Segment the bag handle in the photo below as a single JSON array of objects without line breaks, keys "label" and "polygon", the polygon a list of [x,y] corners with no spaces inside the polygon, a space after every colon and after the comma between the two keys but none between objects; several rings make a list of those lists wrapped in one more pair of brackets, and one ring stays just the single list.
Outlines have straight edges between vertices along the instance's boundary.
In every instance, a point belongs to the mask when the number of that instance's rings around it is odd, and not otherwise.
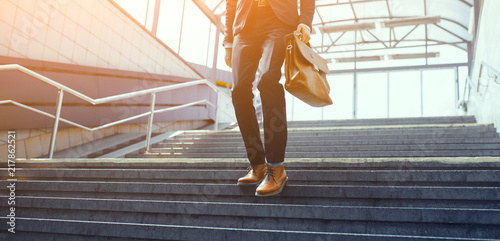
[{"label": "bag handle", "polygon": [[[299,31],[295,31],[294,30],[293,35],[297,36],[297,37],[301,42],[302,34],[302,33],[297,32]],[[304,43],[309,47],[312,48],[310,44],[310,41],[306,42],[308,43]]]}]

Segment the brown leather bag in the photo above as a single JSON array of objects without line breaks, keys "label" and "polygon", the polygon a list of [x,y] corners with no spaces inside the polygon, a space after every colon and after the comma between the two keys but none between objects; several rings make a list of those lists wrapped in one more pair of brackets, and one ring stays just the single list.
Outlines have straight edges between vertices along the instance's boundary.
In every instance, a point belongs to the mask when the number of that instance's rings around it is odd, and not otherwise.
[{"label": "brown leather bag", "polygon": [[321,57],[310,47],[309,43],[303,43],[300,39],[298,33],[295,32],[285,37],[285,42],[287,47],[286,51],[285,70],[285,78],[286,76],[285,88],[288,92],[310,105],[316,107],[320,107],[332,104],[332,100],[329,96],[330,88],[325,75],[329,72],[327,65],[326,60]]}]

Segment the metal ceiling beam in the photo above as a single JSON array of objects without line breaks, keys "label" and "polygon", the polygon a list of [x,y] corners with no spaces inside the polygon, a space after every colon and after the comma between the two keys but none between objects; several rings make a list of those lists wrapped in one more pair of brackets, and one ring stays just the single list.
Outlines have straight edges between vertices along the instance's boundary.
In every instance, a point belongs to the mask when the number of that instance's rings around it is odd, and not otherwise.
[{"label": "metal ceiling beam", "polygon": [[474,0],[474,26],[473,41],[475,42],[476,40],[478,29],[479,20],[481,8],[482,8],[481,3],[483,1],[479,0]]},{"label": "metal ceiling beam", "polygon": [[[357,16],[356,12],[354,8],[352,0],[349,0],[350,6],[352,10],[354,18],[355,18],[355,22],[357,23],[359,22]],[[364,42],[364,37],[361,31],[359,31],[360,37],[361,35],[362,42]],[[357,34],[357,31],[355,31],[355,34]]]},{"label": "metal ceiling beam", "polygon": [[213,10],[212,8],[212,12],[216,12],[215,11],[223,2],[225,2],[225,0],[221,0],[214,8]]},{"label": "metal ceiling beam", "polygon": [[368,30],[366,30],[367,32],[379,42],[383,44],[386,48],[389,48],[387,45],[376,36]]},{"label": "metal ceiling beam", "polygon": [[[460,44],[467,44],[470,42],[444,42],[432,39],[429,39],[430,42],[434,42],[436,44],[429,44],[428,46],[450,45],[465,51],[467,50],[463,48],[458,46]],[[346,53],[353,52],[353,50],[343,50],[341,51],[317,51],[321,54],[329,54]],[[355,44],[353,43],[346,43],[348,44],[343,44],[332,46],[314,46],[313,48],[317,50],[326,47],[336,47],[351,46]],[[394,47],[391,49],[403,49],[408,48],[425,47],[425,45],[414,45],[410,46],[404,46]],[[379,48],[361,49],[357,49],[358,52],[363,51],[368,51],[387,50],[385,47],[383,48]],[[423,39],[419,40],[407,40],[405,41],[412,42],[423,42],[426,40]],[[373,41],[371,42],[366,42],[369,44],[378,43],[377,41]],[[389,41],[384,41],[387,42]]]},{"label": "metal ceiling beam", "polygon": [[[322,18],[320,13],[316,7],[315,10],[315,11],[321,22],[321,26],[324,26],[325,25],[324,22],[323,18]],[[334,42],[330,33],[327,34],[327,35],[330,40],[333,44],[331,45],[332,47],[337,40],[338,42],[338,39],[335,41]],[[322,43],[321,43],[323,46],[324,42],[324,34],[322,34]],[[329,51],[327,50],[331,47],[327,47],[327,49],[323,51]],[[342,37],[345,32],[339,37],[339,40],[341,36]]]},{"label": "metal ceiling beam", "polygon": [[[427,54],[425,53],[400,54],[379,55],[365,56],[358,56],[355,61],[362,62],[381,61],[387,59],[391,60],[410,59],[416,59],[425,58],[428,54],[428,58],[429,57],[435,58],[440,56],[440,52],[432,52]],[[355,59],[352,57],[341,57],[339,58],[332,58],[332,60],[334,60],[338,63],[343,63],[354,62]]]},{"label": "metal ceiling beam", "polygon": [[203,0],[192,0],[193,2],[205,15],[217,28],[221,33],[224,33],[224,29],[225,29],[224,25],[221,20],[220,17],[215,14],[214,13],[205,3]]},{"label": "metal ceiling beam", "polygon": [[404,37],[399,40],[397,40],[397,42],[391,47],[396,47],[397,45],[398,44],[402,41],[417,28],[419,25],[416,25],[413,29],[408,32]]},{"label": "metal ceiling beam", "polygon": [[[457,25],[467,31],[468,31],[468,27],[467,27],[456,21],[451,19],[441,17],[441,20],[448,21],[453,23]],[[324,22],[323,25],[326,25],[334,23],[349,22],[355,21],[355,19],[343,19],[341,20]],[[368,18],[358,18],[358,20],[378,20],[387,19],[390,17],[372,17]],[[410,18],[415,16],[405,16],[403,17],[398,17],[398,19],[401,18]],[[322,24],[313,24],[313,26],[317,26]],[[395,17],[391,18],[394,19],[395,19]]]},{"label": "metal ceiling beam", "polygon": [[333,42],[332,47],[339,39],[340,41],[340,37],[341,39],[345,34],[347,32],[344,32]]},{"label": "metal ceiling beam", "polygon": [[448,33],[458,38],[463,41],[467,41],[467,40],[461,37],[447,29],[437,24],[434,24],[434,25]]},{"label": "metal ceiling beam", "polygon": [[[333,23],[350,22],[362,22],[368,20],[389,20],[409,18],[414,18],[415,16],[394,17],[391,10],[389,0],[360,0],[356,1],[350,0],[342,2],[337,1],[323,4],[317,2],[315,11],[320,23],[314,24],[313,27],[327,28],[328,25]],[[407,36],[416,29],[417,25],[399,40],[395,37],[396,33],[393,27],[389,32],[391,40],[387,41],[379,40],[381,39],[369,31],[369,33],[376,39],[378,43],[382,43],[385,47],[381,49],[394,48],[406,48],[405,46],[401,47],[397,45],[402,42],[417,41],[430,41],[438,44],[430,44],[427,46],[444,45],[451,45],[463,50],[465,49],[457,45],[459,44],[469,43],[465,38],[460,36],[441,26],[435,24],[436,26],[465,42],[442,42],[434,39],[412,40],[406,40]],[[373,2],[384,2],[387,8],[387,16],[364,18],[360,18],[355,11],[355,4],[375,3]],[[353,19],[344,19],[333,21],[329,21],[325,22],[320,12],[321,7],[322,8],[337,6],[341,6],[344,5],[349,5],[353,13],[354,17]],[[209,9],[205,2],[207,0],[192,0],[197,6],[210,20],[214,24],[219,27],[220,31],[223,32],[224,28],[223,24],[218,16],[214,12],[224,1],[221,0],[213,10]],[[335,51],[330,51],[333,47],[353,45],[357,43],[353,43],[340,45],[335,44],[345,35],[345,32],[334,40],[332,37],[331,33],[324,32],[321,37],[327,35],[332,44],[323,44],[323,40],[321,46],[315,48],[316,50],[326,50],[321,53],[335,53]],[[468,27],[452,19],[444,18],[442,16],[441,20],[452,23],[468,31]],[[470,7],[474,6],[465,0],[456,0],[456,2],[464,4]],[[363,43],[377,43],[372,41],[365,41],[363,38]],[[479,0],[474,0],[474,2],[479,2]],[[395,42],[394,46],[391,45]],[[352,52],[350,51],[343,51],[346,52]]]},{"label": "metal ceiling beam", "polygon": [[[429,44],[429,46],[444,45],[450,45],[458,48],[465,51],[467,50],[456,45],[461,44],[466,44],[470,42],[444,42],[439,40],[433,39],[428,39],[428,41],[436,43],[440,43],[438,44]],[[406,42],[425,42],[425,39],[417,39],[415,40],[406,40]],[[372,49],[358,49],[358,51],[378,50],[382,50],[386,48],[374,48]],[[354,45],[354,43],[345,43],[347,44],[343,44],[335,45],[335,47],[339,47],[346,46]],[[365,43],[367,44],[371,44],[378,43],[378,41],[369,41]],[[394,49],[408,48],[409,46],[402,46],[400,47],[395,47]],[[410,46],[412,47],[425,47],[425,45],[414,45],[416,46]],[[337,53],[346,52],[352,52],[352,50],[348,50],[350,51],[337,51]],[[330,53],[334,53],[332,52],[327,52]],[[320,47],[322,46],[317,46]]]},{"label": "metal ceiling beam", "polygon": [[352,0],[349,0],[349,2],[351,9],[353,13],[354,19],[355,17],[355,22],[358,22],[358,19],[354,8]]},{"label": "metal ceiling beam", "polygon": [[464,0],[457,0],[465,4],[470,7],[474,6],[473,5]]},{"label": "metal ceiling beam", "polygon": [[[336,2],[338,3],[320,4],[316,4],[317,7],[324,7],[333,6],[342,5],[351,4],[348,2]],[[365,0],[363,1],[359,0],[361,1],[352,2],[356,4],[369,3],[380,1],[388,1],[386,0]],[[472,4],[470,4],[466,1],[464,0],[456,0],[459,2],[463,3],[468,6],[471,7],[472,7]]]},{"label": "metal ceiling beam", "polygon": [[403,66],[392,67],[370,68],[364,68],[353,70],[354,69],[336,70],[332,70],[327,74],[343,74],[354,73],[354,71],[357,73],[376,72],[380,72],[401,71],[413,71],[417,70],[436,69],[454,68],[458,67],[467,66],[467,63],[458,63],[454,64],[447,64],[425,65]]},{"label": "metal ceiling beam", "polygon": [[344,32],[334,41],[332,41],[332,44],[328,46],[326,50],[324,51],[326,52],[332,47],[336,45],[334,44],[344,36],[346,32]]},{"label": "metal ceiling beam", "polygon": [[[424,25],[425,29],[425,51],[426,55],[425,59],[426,61],[426,65],[428,65],[428,55],[427,57],[428,51],[428,25],[426,24]],[[427,2],[428,1],[424,0],[424,14],[427,18],[428,13],[427,15]]]},{"label": "metal ceiling beam", "polygon": [[341,25],[331,25],[323,26],[319,27],[321,33],[326,33],[340,32],[357,31],[362,30],[375,29],[375,23],[370,23],[366,22],[364,23],[356,23]]},{"label": "metal ceiling beam", "polygon": [[151,32],[156,36],[157,35],[157,31],[159,15],[160,10],[161,0],[156,0],[155,3],[154,14],[153,19],[153,23]]},{"label": "metal ceiling beam", "polygon": [[[352,4],[350,3],[352,2],[336,2],[338,3],[321,4],[316,4],[316,7],[325,7],[334,6],[343,5]],[[362,0],[353,2],[352,3],[356,4],[366,3],[370,3],[380,1],[387,1],[385,0],[367,0],[361,1]]]},{"label": "metal ceiling beam", "polygon": [[[386,0],[386,4],[388,12],[389,20],[392,20],[393,18],[390,8],[389,1],[390,0]],[[391,35],[391,31],[394,38],[395,40],[396,38],[396,36],[394,28],[392,28],[389,33],[390,39],[392,39]],[[393,44],[391,42],[393,41],[390,41],[389,45]]]},{"label": "metal ceiling beam", "polygon": [[[366,23],[362,24],[361,23],[357,24],[332,26],[319,27],[322,33],[339,32],[344,32],[339,38],[343,36],[343,34],[348,30],[346,29],[358,30],[362,28],[364,30],[368,31],[368,33],[372,35],[377,41],[381,43],[388,48],[395,47],[401,42],[405,40],[407,36],[409,36],[420,24],[419,25],[415,25],[413,29],[412,29],[404,36],[400,39],[399,40],[395,38],[394,39],[390,38],[388,42],[389,46],[391,46],[392,47],[388,47],[386,44],[387,41],[383,41],[379,39],[379,38],[369,31],[368,27],[363,26],[365,25],[369,26]],[[467,40],[453,33],[445,28],[440,26],[436,24],[433,25],[435,25],[443,30],[451,34],[464,42],[467,42]],[[338,38],[336,41],[332,41],[332,44],[328,47],[326,51],[328,51],[331,47],[335,46],[335,45],[338,40]],[[425,38],[423,41],[424,41],[428,38],[427,34]],[[392,45],[392,41],[396,41],[394,45]],[[365,43],[369,43],[364,40],[361,42]],[[393,30],[393,28],[390,29]]]},{"label": "metal ceiling beam", "polygon": [[409,26],[425,24],[430,24],[439,23],[442,17],[438,16],[434,16],[430,17],[431,16],[426,16],[426,17],[406,18],[385,21],[381,24],[385,27],[393,28],[394,27]]},{"label": "metal ceiling beam", "polygon": [[389,0],[386,0],[386,4],[388,12],[388,15],[391,20],[392,18],[392,14],[390,9]]},{"label": "metal ceiling beam", "polygon": [[397,54],[389,55],[389,58],[394,60],[397,59],[409,59],[426,58],[431,58],[429,57],[435,58],[440,56],[440,53],[438,52],[430,52],[426,53],[422,53],[406,54]]}]

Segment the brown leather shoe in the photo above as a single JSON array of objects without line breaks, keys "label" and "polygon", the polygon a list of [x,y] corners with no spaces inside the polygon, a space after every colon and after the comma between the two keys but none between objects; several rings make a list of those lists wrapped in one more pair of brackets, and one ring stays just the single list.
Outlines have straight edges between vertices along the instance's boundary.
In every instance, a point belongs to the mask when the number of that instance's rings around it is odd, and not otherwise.
[{"label": "brown leather shoe", "polygon": [[261,164],[256,166],[254,167],[256,168],[249,167],[249,170],[247,174],[243,177],[238,179],[238,185],[255,185],[260,183],[264,178],[267,172],[267,168],[266,164]]},{"label": "brown leather shoe", "polygon": [[268,166],[268,170],[266,176],[264,180],[258,187],[255,194],[256,196],[263,197],[275,195],[282,191],[288,179],[286,172],[283,165],[282,166],[276,167]]}]

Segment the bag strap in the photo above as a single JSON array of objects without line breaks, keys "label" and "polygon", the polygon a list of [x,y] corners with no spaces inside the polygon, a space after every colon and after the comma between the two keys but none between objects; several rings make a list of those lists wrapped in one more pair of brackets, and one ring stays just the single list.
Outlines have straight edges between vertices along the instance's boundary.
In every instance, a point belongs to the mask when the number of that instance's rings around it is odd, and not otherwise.
[{"label": "bag strap", "polygon": [[[284,38],[286,44],[288,44],[288,40],[289,42],[290,40],[295,42],[296,41],[301,41],[300,39],[302,34],[296,31],[292,32],[294,33],[287,34]],[[305,44],[309,47],[312,48],[309,41]]]}]

